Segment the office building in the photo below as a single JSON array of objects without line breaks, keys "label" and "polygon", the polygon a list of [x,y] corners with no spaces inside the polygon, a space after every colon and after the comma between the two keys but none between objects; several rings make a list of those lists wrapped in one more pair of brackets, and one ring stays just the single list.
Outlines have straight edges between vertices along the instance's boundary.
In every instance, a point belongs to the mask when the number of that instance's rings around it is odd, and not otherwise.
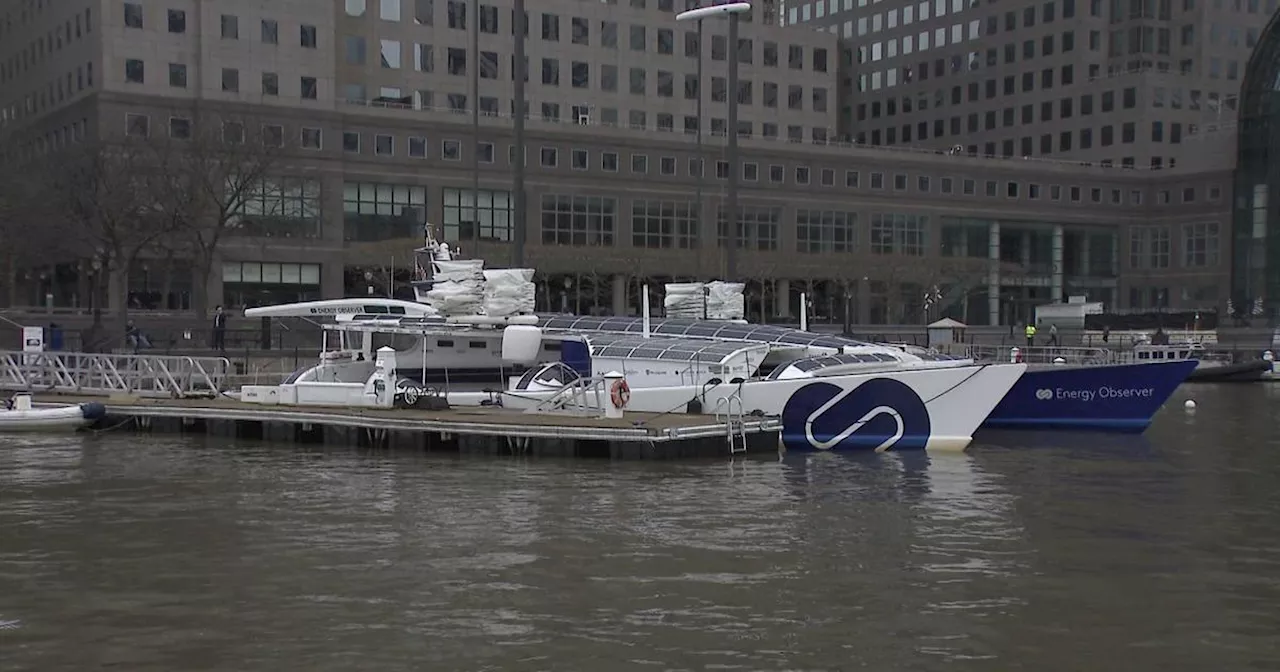
[{"label": "office building", "polygon": [[1034,156],[1073,159],[1129,167],[1173,167],[1191,160],[1196,171],[1233,161],[1233,129],[1243,71],[1278,0],[1019,0],[1011,3],[976,0],[789,0],[784,11],[785,23],[823,29],[842,38],[841,134],[865,144],[946,148],[960,146],[966,153],[1008,157]]},{"label": "office building", "polygon": [[[289,139],[290,152],[220,251],[220,270],[205,289],[210,300],[231,305],[387,290],[381,271],[394,264],[398,283],[408,278],[408,253],[424,222],[438,223],[446,240],[499,266],[512,257],[515,223],[525,222],[524,261],[539,270],[539,308],[635,313],[642,284],[723,275],[727,238],[726,179],[733,170],[741,188],[735,233],[739,266],[755,316],[791,315],[805,291],[820,320],[851,311],[856,322],[920,321],[945,309],[974,325],[1026,319],[1033,306],[1068,294],[1084,294],[1118,308],[1221,307],[1228,297],[1231,176],[1229,169],[1149,171],[1067,161],[986,158],[892,146],[851,146],[838,138],[859,98],[837,93],[849,72],[841,60],[841,36],[803,26],[780,27],[781,4],[759,1],[739,34],[739,166],[726,160],[729,49],[724,21],[706,21],[701,44],[694,26],[673,20],[684,0],[542,0],[528,4],[525,211],[516,214],[512,174],[515,167],[512,0],[333,0],[318,12],[316,0],[100,0],[59,3],[11,0],[0,3],[0,140],[16,154],[124,135],[181,137],[198,118],[261,125],[266,136]],[[84,290],[81,269],[71,260],[25,279],[21,295],[75,304]],[[181,307],[197,285],[181,265],[158,272],[156,260],[129,279],[135,291],[151,295],[163,284],[159,305]]]}]

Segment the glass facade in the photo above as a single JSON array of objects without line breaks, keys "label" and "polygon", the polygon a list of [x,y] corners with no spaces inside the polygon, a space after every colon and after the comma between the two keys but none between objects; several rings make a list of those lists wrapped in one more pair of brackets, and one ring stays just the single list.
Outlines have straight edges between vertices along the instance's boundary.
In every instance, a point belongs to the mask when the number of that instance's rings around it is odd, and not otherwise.
[{"label": "glass facade", "polygon": [[1236,170],[1232,240],[1232,311],[1238,315],[1264,319],[1273,323],[1280,314],[1280,212],[1272,193],[1280,193],[1280,15],[1271,19],[1248,64],[1242,86],[1239,122],[1238,159]]}]

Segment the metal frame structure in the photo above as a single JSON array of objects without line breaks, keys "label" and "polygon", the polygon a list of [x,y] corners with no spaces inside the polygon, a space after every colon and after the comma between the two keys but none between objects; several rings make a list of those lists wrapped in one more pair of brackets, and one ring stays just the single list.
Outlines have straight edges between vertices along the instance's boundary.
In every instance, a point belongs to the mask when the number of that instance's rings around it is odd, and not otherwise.
[{"label": "metal frame structure", "polygon": [[232,369],[228,358],[144,355],[100,354],[55,352],[31,353],[16,351],[0,351],[0,390],[78,394],[123,394],[154,398],[191,398],[220,396]]},{"label": "metal frame structure", "polygon": [[1265,318],[1273,324],[1280,316],[1280,285],[1271,266],[1280,263],[1280,250],[1273,241],[1280,235],[1280,154],[1280,13],[1269,21],[1246,67],[1239,99],[1238,123],[1238,155],[1234,181],[1235,194],[1232,233],[1232,300],[1235,310],[1242,314]]}]

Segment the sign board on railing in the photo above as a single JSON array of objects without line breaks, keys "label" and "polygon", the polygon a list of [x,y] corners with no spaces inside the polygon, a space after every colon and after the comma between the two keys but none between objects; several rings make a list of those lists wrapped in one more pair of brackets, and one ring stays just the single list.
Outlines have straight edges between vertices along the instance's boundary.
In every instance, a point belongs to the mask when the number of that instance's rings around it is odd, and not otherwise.
[{"label": "sign board on railing", "polygon": [[[41,353],[45,351],[44,331],[43,327],[35,326],[22,326],[23,353]],[[34,366],[36,363],[36,357],[24,355],[23,360],[23,366]]]}]

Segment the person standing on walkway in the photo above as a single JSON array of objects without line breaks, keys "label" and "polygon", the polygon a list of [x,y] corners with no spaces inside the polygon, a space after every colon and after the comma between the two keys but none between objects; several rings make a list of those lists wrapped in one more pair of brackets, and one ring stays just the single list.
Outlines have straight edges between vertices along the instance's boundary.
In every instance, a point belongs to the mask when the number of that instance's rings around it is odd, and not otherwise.
[{"label": "person standing on walkway", "polygon": [[1050,325],[1048,346],[1055,347],[1059,345],[1057,328],[1056,323]]},{"label": "person standing on walkway", "polygon": [[1034,339],[1037,331],[1035,325],[1032,323],[1028,322],[1025,328],[1026,347],[1030,347],[1034,346]]},{"label": "person standing on walkway", "polygon": [[221,352],[225,353],[225,341],[226,323],[227,317],[222,305],[218,305],[215,309],[215,313],[213,319],[213,348]]}]

